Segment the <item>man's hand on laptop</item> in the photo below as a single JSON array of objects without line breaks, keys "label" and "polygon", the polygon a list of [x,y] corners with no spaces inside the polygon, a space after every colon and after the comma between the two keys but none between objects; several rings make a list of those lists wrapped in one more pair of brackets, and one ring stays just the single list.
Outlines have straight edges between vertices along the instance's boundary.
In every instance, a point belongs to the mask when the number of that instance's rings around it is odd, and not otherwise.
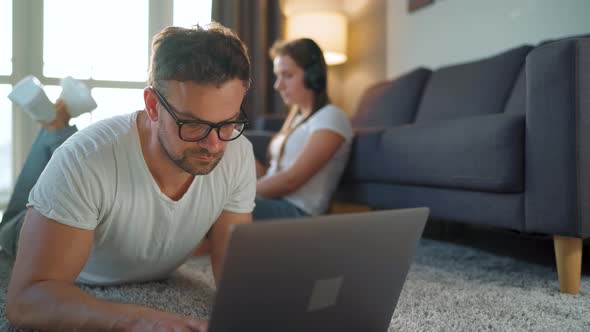
[{"label": "man's hand on laptop", "polygon": [[207,321],[196,320],[189,317],[183,317],[179,316],[176,318],[157,319],[147,318],[141,318],[133,320],[123,321],[118,322],[113,328],[113,332],[161,332],[165,331],[184,332],[207,332]]}]

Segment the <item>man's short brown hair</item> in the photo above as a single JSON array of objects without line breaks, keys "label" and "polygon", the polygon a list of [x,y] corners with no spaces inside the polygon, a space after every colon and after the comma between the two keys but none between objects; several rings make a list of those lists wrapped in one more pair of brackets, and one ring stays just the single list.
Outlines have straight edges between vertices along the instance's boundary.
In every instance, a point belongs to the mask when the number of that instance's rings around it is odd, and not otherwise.
[{"label": "man's short brown hair", "polygon": [[152,43],[152,55],[150,65],[148,83],[166,93],[166,87],[163,81],[171,80],[182,81],[192,81],[203,84],[212,84],[219,85],[236,78],[244,82],[244,86],[248,89],[251,81],[251,65],[246,46],[233,31],[217,23],[212,23],[205,27],[196,25],[191,28],[173,27],[168,27],[154,36]]}]

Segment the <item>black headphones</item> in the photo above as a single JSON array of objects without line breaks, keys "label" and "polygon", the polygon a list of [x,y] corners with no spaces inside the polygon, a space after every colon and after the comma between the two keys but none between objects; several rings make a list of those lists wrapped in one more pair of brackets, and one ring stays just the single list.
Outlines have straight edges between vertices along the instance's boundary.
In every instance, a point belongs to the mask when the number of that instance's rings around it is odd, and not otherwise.
[{"label": "black headphones", "polygon": [[304,85],[311,90],[316,93],[326,90],[327,78],[327,67],[320,47],[312,40],[304,37],[302,40],[310,51],[311,57],[310,61],[304,68]]}]

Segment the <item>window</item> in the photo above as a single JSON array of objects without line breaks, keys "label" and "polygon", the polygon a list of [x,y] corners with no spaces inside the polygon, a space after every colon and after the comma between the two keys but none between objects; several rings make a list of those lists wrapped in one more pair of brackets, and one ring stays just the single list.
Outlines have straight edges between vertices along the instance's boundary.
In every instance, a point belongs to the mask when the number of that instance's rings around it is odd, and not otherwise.
[{"label": "window", "polygon": [[[69,124],[76,125],[78,129],[82,129],[94,122],[102,120],[113,116],[130,113],[135,111],[144,109],[143,94],[143,89],[127,89],[105,88],[95,88],[90,91],[98,106],[95,110],[89,113],[83,114],[78,117],[71,120]],[[62,90],[60,86],[44,86],[47,95],[52,102],[55,102],[60,95]]]},{"label": "window", "polygon": [[[71,120],[70,123],[72,125],[76,125],[78,129],[82,129],[90,125],[93,121],[93,114],[96,110],[95,111],[88,113],[83,114]],[[45,86],[44,89],[48,97],[51,101],[55,103],[57,99],[58,99],[60,95],[62,90],[61,86],[55,86]]]},{"label": "window", "polygon": [[11,61],[12,53],[12,0],[0,0],[0,70],[0,75],[12,75],[12,59]]},{"label": "window", "polygon": [[11,76],[13,72],[12,57],[12,42],[13,38],[12,33],[12,0],[0,0],[0,210],[7,203],[13,180],[12,167],[13,160],[12,141],[12,106],[10,101],[7,97],[11,90]]},{"label": "window", "polygon": [[[143,86],[147,78],[148,58],[148,43],[145,38],[148,34],[148,2],[144,0],[129,0],[125,1],[111,0],[91,1],[68,0],[45,0],[44,13],[44,61],[43,74],[47,77],[61,78],[69,75],[84,80],[91,79],[95,80],[137,82],[137,86]],[[71,123],[82,129],[94,122],[115,115],[129,113],[135,110],[143,109],[143,101],[142,90],[134,89],[93,88],[91,92],[97,103],[97,109],[88,114],[84,114],[72,120]],[[62,91],[60,86],[46,86],[46,92],[52,101],[56,100]],[[63,16],[64,11],[79,14]],[[109,24],[104,24],[104,17],[109,17]],[[82,30],[71,27],[84,27]]]},{"label": "window", "polygon": [[146,39],[148,35],[148,2],[143,0],[110,0],[90,1],[68,0],[45,0],[44,11],[44,47],[43,51],[44,63],[43,74],[47,77],[60,77],[71,76],[83,79],[93,78],[98,80],[125,81],[145,81],[147,77],[148,57],[148,43]]},{"label": "window", "polygon": [[6,96],[11,92],[12,85],[0,84],[0,104],[0,156],[2,156],[0,159],[0,196],[6,196],[12,185],[12,148],[11,144],[12,138],[12,121],[11,102]]},{"label": "window", "polygon": [[211,22],[212,0],[174,0],[173,23],[175,26],[190,27],[196,24],[204,25]]},{"label": "window", "polygon": [[143,89],[121,89],[99,88],[94,88],[92,92],[93,97],[96,101],[98,106],[96,110],[92,112],[93,117],[92,121],[97,121],[111,117],[120,114],[130,113],[131,112],[144,109]]},{"label": "window", "polygon": [[[0,210],[6,205],[14,178],[21,168],[32,140],[31,133],[36,127],[27,115],[12,105],[6,97],[12,89],[11,84],[28,75],[34,75],[41,81],[49,98],[54,102],[62,92],[58,81],[67,75],[81,80],[88,86],[99,107],[92,112],[82,115],[70,121],[81,129],[98,120],[143,109],[143,90],[146,84],[149,59],[150,33],[159,30],[162,25],[173,25],[189,27],[197,23],[206,24],[211,20],[211,0],[184,0],[162,1],[134,0],[40,0],[36,1],[0,0]],[[43,20],[42,29],[21,29],[13,31],[13,23],[31,22]],[[29,42],[16,44],[13,50],[13,40],[26,40]],[[168,17],[166,13],[173,13],[173,17]]]}]

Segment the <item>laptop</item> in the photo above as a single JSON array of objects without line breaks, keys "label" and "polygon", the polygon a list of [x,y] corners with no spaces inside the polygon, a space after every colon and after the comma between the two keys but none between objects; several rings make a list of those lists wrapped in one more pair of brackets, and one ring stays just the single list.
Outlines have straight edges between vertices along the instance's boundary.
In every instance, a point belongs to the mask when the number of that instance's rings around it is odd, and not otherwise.
[{"label": "laptop", "polygon": [[243,331],[270,332],[300,331],[377,332],[387,331],[396,305],[429,213],[428,207],[332,215],[293,219],[236,226],[233,230],[225,258],[222,278],[219,285],[209,323],[209,332]]}]

